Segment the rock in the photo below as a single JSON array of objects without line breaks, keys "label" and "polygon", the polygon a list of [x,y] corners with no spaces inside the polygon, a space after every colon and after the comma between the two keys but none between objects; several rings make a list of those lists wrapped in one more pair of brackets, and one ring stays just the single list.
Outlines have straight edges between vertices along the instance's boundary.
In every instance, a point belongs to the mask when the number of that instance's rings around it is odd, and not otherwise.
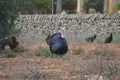
[{"label": "rock", "polygon": [[39,31],[41,35],[41,33],[43,30],[43,28],[45,32],[45,30],[53,32],[51,31],[55,30],[53,31],[59,31],[58,29],[61,27],[65,27],[67,32],[69,33],[71,32],[75,32],[77,29],[77,32],[84,33],[100,33],[102,32],[100,31],[105,31],[101,33],[105,33],[108,31],[114,31],[114,33],[120,33],[120,28],[119,30],[120,24],[120,15],[118,14],[91,14],[93,15],[87,14],[82,15],[76,14],[68,14],[64,17],[60,15],[20,15],[15,22],[15,23],[17,26],[22,28],[23,32],[22,31],[21,35],[24,35],[24,33],[28,34],[26,33],[33,31],[31,32],[37,33],[38,36],[38,31]]}]

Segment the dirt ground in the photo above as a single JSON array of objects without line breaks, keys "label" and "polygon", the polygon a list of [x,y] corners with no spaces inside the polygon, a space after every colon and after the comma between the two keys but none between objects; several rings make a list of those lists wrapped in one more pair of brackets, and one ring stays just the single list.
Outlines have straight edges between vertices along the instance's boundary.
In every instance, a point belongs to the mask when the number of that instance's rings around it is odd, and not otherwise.
[{"label": "dirt ground", "polygon": [[[93,79],[88,79],[88,76],[92,74],[93,75],[97,72],[94,72],[90,74],[89,70],[93,70],[92,69],[86,70],[88,69],[87,62],[87,61],[83,59],[84,56],[92,50],[99,49],[105,49],[112,50],[116,51],[117,55],[119,58],[120,61],[120,44],[104,44],[88,43],[84,43],[86,44],[78,45],[69,45],[69,53],[67,55],[62,58],[59,57],[55,58],[47,58],[43,56],[34,56],[30,58],[26,58],[19,55],[24,53],[18,53],[16,57],[14,58],[0,57],[0,80],[95,80]],[[29,50],[27,51],[34,53],[37,49],[39,45],[35,44],[28,47]],[[82,54],[74,55],[73,52],[73,50],[79,47],[80,47],[84,50]],[[45,44],[41,44],[42,46],[47,47],[49,47]],[[118,79],[116,80],[120,80],[120,79]],[[118,63],[119,65],[119,60]],[[102,78],[101,80],[103,80]]]}]

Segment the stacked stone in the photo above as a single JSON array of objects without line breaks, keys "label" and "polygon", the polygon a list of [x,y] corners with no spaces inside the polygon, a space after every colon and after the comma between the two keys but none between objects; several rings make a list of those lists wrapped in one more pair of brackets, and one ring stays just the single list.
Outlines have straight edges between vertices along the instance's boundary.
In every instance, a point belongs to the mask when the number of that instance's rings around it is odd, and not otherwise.
[{"label": "stacked stone", "polygon": [[41,34],[43,32],[50,32],[52,33],[57,32],[59,31],[61,27],[65,27],[66,31],[66,33],[85,34],[103,34],[103,33],[105,34],[109,32],[120,33],[120,15],[118,14],[83,14],[85,15],[77,14],[70,14],[65,16],[59,15],[49,15],[45,14],[47,15],[20,15],[16,21],[15,22],[19,28],[20,27],[21,27],[23,32],[22,31],[21,36],[23,33],[23,35],[27,34],[36,35]]}]

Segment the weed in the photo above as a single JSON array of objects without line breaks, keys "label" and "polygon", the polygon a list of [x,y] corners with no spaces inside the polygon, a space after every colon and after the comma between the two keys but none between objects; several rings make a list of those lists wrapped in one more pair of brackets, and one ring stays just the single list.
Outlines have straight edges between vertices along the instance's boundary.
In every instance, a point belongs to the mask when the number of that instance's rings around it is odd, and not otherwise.
[{"label": "weed", "polygon": [[87,54],[87,56],[86,54],[84,58],[85,60],[93,58],[94,54],[95,53],[91,52]]},{"label": "weed", "polygon": [[51,51],[50,53],[49,49],[45,48],[41,46],[40,46],[38,50],[36,52],[36,56],[41,56],[50,57],[51,55]]},{"label": "weed", "polygon": [[69,53],[68,52],[60,57],[63,59],[69,58]]},{"label": "weed", "polygon": [[95,55],[98,56],[103,56],[105,60],[106,58],[108,61],[111,57],[115,55],[115,51],[111,50],[105,50],[101,51],[97,50],[93,50],[89,52],[85,57],[85,59],[90,59],[94,57]]},{"label": "weed", "polygon": [[73,53],[76,55],[80,55],[79,54],[83,53],[83,49],[82,48],[78,48],[74,50],[73,49]]},{"label": "weed", "polygon": [[111,57],[115,56],[115,54],[116,52],[112,50],[111,51],[107,50],[103,51],[103,52],[102,56],[106,58],[104,59],[110,60],[111,58]]},{"label": "weed", "polygon": [[25,47],[21,45],[19,45],[14,49],[11,51],[16,52],[24,52],[28,49],[25,49]]},{"label": "weed", "polygon": [[14,58],[16,56],[14,51],[13,53],[11,50],[5,50],[5,52],[6,56],[10,58]]},{"label": "weed", "polygon": [[26,58],[30,58],[34,56],[34,55],[35,54],[31,53],[27,52],[29,53],[24,53],[23,52],[22,57]]}]

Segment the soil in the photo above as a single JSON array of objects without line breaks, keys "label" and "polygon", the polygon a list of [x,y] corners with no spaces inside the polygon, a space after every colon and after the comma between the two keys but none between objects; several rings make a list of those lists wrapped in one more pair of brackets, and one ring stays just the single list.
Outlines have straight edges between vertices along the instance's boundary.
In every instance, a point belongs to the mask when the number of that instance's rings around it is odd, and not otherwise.
[{"label": "soil", "polygon": [[[35,56],[27,58],[26,58],[20,55],[28,52],[28,51],[34,53],[38,48],[39,46],[38,44],[30,45],[29,44],[28,50],[27,52],[22,53],[18,53],[15,58],[8,58],[4,56],[2,57],[0,57],[0,80],[86,80],[86,78],[89,74],[85,68],[86,60],[85,60],[82,58],[92,50],[99,49],[105,50],[105,49],[109,50],[113,50],[116,51],[118,57],[119,56],[120,58],[120,44],[113,44],[115,43],[108,44],[104,44],[88,43],[84,43],[86,44],[78,45],[69,45],[69,53],[63,57],[62,58],[58,57],[51,57],[47,58],[43,56]],[[75,55],[73,54],[73,50],[78,48],[80,47],[84,50],[82,54]],[[45,43],[41,44],[41,45],[47,48],[49,48]],[[0,54],[1,56],[4,54]],[[83,77],[84,75],[84,79]]]}]

